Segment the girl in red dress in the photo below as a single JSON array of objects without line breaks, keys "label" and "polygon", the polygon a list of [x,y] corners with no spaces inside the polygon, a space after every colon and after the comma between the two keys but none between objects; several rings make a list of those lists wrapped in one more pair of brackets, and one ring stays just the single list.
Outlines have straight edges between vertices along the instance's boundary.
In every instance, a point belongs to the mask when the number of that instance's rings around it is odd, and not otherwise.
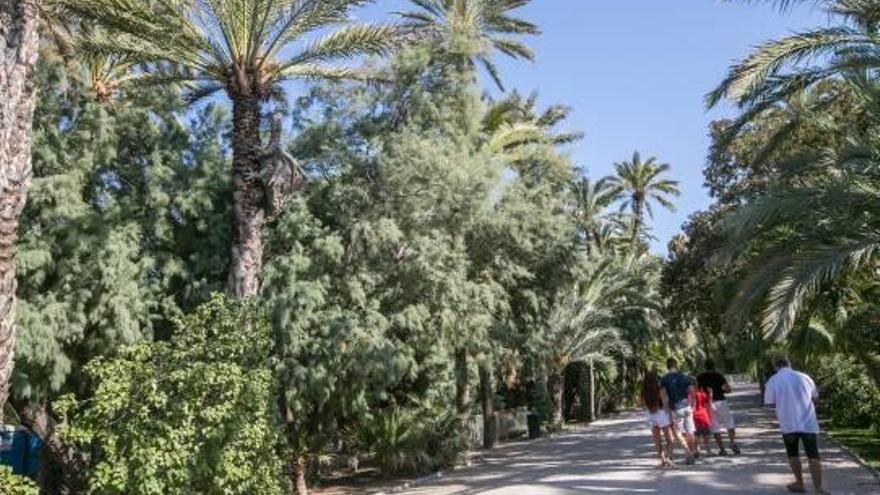
[{"label": "girl in red dress", "polygon": [[699,444],[701,440],[706,453],[710,455],[710,441],[712,436],[711,429],[710,413],[711,403],[711,389],[704,387],[699,387],[695,389],[692,402],[694,405],[694,419],[696,430],[697,442],[696,440],[697,450],[695,455],[699,456]]}]

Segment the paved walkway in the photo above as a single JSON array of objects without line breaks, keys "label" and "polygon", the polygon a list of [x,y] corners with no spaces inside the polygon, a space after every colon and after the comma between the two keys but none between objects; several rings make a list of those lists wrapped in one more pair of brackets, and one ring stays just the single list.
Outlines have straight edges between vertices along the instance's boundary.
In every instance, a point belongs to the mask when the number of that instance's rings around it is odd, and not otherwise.
[{"label": "paved walkway", "polygon": [[[779,437],[772,419],[772,412],[759,407],[757,388],[741,385],[731,399],[740,425],[740,444],[744,450],[741,456],[703,458],[696,466],[665,470],[657,469],[649,432],[642,414],[630,413],[614,419],[599,421],[585,429],[531,442],[507,444],[486,455],[483,463],[475,467],[454,472],[435,480],[399,493],[406,495],[561,495],[596,493],[679,495],[704,494],[786,494],[782,487],[791,480]],[[825,465],[826,488],[833,494],[880,494],[880,485],[868,470],[861,467],[835,445],[824,442],[820,445]]]}]

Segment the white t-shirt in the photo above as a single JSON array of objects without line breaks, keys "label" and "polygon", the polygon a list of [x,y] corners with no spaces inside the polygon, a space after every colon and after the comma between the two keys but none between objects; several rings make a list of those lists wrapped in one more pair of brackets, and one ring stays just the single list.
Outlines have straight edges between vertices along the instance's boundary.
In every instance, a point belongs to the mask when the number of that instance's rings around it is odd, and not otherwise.
[{"label": "white t-shirt", "polygon": [[819,426],[813,399],[818,399],[818,391],[812,379],[805,374],[788,368],[781,368],[776,374],[769,379],[766,385],[764,401],[766,405],[775,405],[776,412],[780,430],[783,434],[794,433],[819,433]]}]

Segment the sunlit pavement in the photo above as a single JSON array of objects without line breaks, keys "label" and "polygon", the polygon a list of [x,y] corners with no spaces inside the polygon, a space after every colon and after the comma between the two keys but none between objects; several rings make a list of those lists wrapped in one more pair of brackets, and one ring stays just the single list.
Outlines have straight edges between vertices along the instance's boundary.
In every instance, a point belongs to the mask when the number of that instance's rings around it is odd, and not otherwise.
[{"label": "sunlit pavement", "polygon": [[[783,486],[791,481],[781,441],[772,419],[772,412],[759,407],[757,388],[742,385],[731,398],[740,427],[739,431],[742,456],[702,458],[695,466],[685,467],[682,461],[676,470],[657,469],[647,423],[641,414],[631,413],[612,420],[600,421],[580,430],[537,441],[508,444],[483,456],[483,463],[475,467],[450,473],[438,479],[398,493],[409,495],[564,495],[580,493],[657,494],[670,495],[787,493]],[[835,445],[823,441],[820,446],[825,466],[826,489],[833,494],[880,494],[880,486],[874,477]]]}]

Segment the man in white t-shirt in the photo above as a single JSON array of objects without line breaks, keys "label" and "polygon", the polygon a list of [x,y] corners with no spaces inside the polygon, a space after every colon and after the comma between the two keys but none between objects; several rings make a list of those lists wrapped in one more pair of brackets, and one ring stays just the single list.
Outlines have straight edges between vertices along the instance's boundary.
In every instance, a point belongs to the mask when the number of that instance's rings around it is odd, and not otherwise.
[{"label": "man in white t-shirt", "polygon": [[791,369],[790,361],[786,358],[780,358],[775,363],[776,373],[767,381],[764,399],[766,405],[775,407],[779,427],[782,434],[790,465],[796,481],[786,487],[789,491],[797,493],[806,493],[799,451],[799,446],[802,442],[809,461],[809,467],[816,494],[826,494],[822,485],[822,470],[818,450],[818,441],[819,427],[814,402],[818,397],[818,391],[812,379],[805,374]]}]

